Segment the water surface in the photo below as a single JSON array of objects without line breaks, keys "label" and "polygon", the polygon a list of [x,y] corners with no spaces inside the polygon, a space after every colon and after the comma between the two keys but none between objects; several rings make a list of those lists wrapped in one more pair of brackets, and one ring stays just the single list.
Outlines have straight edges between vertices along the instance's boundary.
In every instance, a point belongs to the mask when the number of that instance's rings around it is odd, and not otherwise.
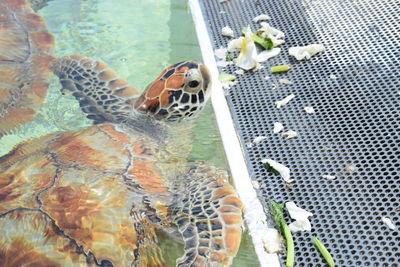
[{"label": "water surface", "polygon": [[[201,61],[201,54],[197,43],[195,31],[186,0],[149,0],[143,1],[131,0],[117,1],[95,0],[53,0],[38,12],[46,19],[49,30],[54,34],[56,41],[56,48],[55,53],[57,57],[75,54],[80,54],[95,59],[104,61],[122,77],[141,90],[154,80],[163,69],[170,65],[184,60],[193,59]],[[19,142],[57,131],[67,131],[79,129],[91,125],[91,121],[87,119],[73,96],[61,94],[58,80],[53,77],[45,102],[34,120],[25,124],[13,133],[0,139],[0,155],[5,153]],[[193,150],[190,156],[189,160],[206,160],[220,167],[227,168],[226,160],[223,147],[221,142],[211,104],[209,103],[198,120],[193,132]],[[245,235],[238,255],[235,259],[233,266],[258,266],[257,260],[249,236]],[[160,240],[167,261],[173,266],[177,257],[182,255],[183,247],[170,240]]]}]

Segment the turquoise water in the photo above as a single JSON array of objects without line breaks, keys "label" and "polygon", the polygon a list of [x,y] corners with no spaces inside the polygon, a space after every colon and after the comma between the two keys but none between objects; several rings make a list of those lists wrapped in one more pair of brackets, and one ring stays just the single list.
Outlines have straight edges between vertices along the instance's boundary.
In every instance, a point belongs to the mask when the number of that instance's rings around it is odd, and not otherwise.
[{"label": "turquoise water", "polygon": [[[56,40],[56,56],[78,54],[104,61],[121,76],[125,78],[138,88],[142,89],[157,77],[160,72],[166,67],[177,62],[189,59],[201,60],[200,50],[198,46],[194,28],[186,0],[148,0],[144,1],[132,0],[117,1],[95,0],[55,0],[48,2],[47,6],[40,10],[39,14],[45,18],[49,29],[54,35]],[[6,153],[16,144],[24,140],[44,135],[52,132],[74,130],[88,126],[92,123],[85,116],[74,97],[70,95],[61,95],[57,78],[53,78],[45,101],[35,120],[25,124],[13,133],[0,139],[0,155]],[[218,166],[227,168],[224,150],[221,142],[211,104],[208,105],[198,120],[193,133],[193,150],[190,156],[190,160],[206,160]],[[258,264],[249,236],[245,235],[238,255],[235,259],[233,266],[257,266]],[[162,240],[161,245],[170,265],[175,266],[175,259],[181,255],[183,250],[182,246],[169,240]]]}]

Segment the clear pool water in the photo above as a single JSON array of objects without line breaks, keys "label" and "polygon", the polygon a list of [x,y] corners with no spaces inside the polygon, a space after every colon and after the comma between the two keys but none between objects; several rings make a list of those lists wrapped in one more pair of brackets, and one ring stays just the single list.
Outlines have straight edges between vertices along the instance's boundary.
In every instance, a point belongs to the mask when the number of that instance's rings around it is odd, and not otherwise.
[{"label": "clear pool water", "polygon": [[[166,67],[177,62],[189,59],[202,60],[189,10],[185,0],[148,0],[144,1],[130,0],[109,1],[105,0],[53,0],[38,12],[45,18],[49,30],[54,34],[56,41],[56,56],[63,56],[73,54],[78,54],[104,61],[112,67],[120,76],[125,78],[138,88],[143,89]],[[92,123],[85,116],[74,97],[70,95],[62,95],[59,89],[58,79],[53,78],[45,101],[36,118],[0,140],[0,155],[6,153],[16,144],[24,140],[44,135],[51,132],[74,130],[88,126]],[[209,104],[198,120],[193,133],[193,150],[189,159],[198,160],[207,160],[218,166],[227,168],[223,147],[219,135],[211,104]],[[249,236],[245,234],[238,255],[235,259],[233,266],[257,266],[258,264]],[[174,267],[176,257],[181,256],[183,250],[182,246],[169,240],[160,240],[167,262]]]}]

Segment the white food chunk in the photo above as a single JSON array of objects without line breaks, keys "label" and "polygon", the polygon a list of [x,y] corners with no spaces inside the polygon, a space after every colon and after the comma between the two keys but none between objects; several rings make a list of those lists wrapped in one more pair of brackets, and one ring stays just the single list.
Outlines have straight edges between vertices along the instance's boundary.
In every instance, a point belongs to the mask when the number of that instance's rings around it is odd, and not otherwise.
[{"label": "white food chunk", "polygon": [[304,107],[305,112],[309,114],[311,114],[315,113],[315,112],[314,108],[310,106],[305,106],[307,107]]},{"label": "white food chunk", "polygon": [[278,133],[284,129],[284,128],[283,124],[279,122],[275,122],[274,125],[273,131],[275,134]]},{"label": "white food chunk", "polygon": [[270,50],[265,50],[258,54],[257,59],[258,62],[264,62],[269,59],[278,55],[281,51],[281,49],[279,48],[274,48]]},{"label": "white food chunk", "polygon": [[262,14],[258,16],[254,18],[253,17],[253,22],[256,23],[258,23],[260,21],[264,21],[272,19],[270,18],[271,17],[265,14]]},{"label": "white food chunk", "polygon": [[329,79],[336,80],[337,78],[337,76],[333,74],[332,73],[329,77],[331,78]]},{"label": "white food chunk", "polygon": [[320,52],[326,51],[324,45],[320,44],[312,44],[310,45],[309,45],[301,47],[292,47],[288,49],[289,55],[290,55],[294,56],[297,60],[310,59],[311,57],[312,56]]},{"label": "white food chunk", "polygon": [[235,39],[234,39],[229,42],[227,48],[228,51],[231,52],[235,51],[236,50],[241,49],[242,45],[242,40],[243,42],[244,37],[240,37]]},{"label": "white food chunk", "polygon": [[220,59],[225,59],[226,57],[227,52],[227,48],[222,48],[222,47],[220,48],[215,50],[214,52],[215,56],[219,58]]},{"label": "white food chunk", "polygon": [[261,22],[261,27],[257,32],[261,37],[266,38],[270,38],[272,41],[275,47],[280,45],[284,43],[285,34],[281,31],[271,26],[267,23],[265,22]]},{"label": "white food chunk", "polygon": [[221,34],[224,36],[230,37],[234,37],[234,35],[233,30],[228,26],[226,26],[221,29]]},{"label": "white food chunk", "polygon": [[256,144],[257,144],[265,140],[266,139],[268,138],[265,136],[259,136],[255,138],[254,137],[253,143]]},{"label": "white food chunk", "polygon": [[284,179],[285,182],[289,183],[293,182],[293,179],[290,179],[290,169],[282,164],[279,163],[271,159],[264,159],[260,161],[264,164],[267,163],[270,167],[279,172],[280,176]]},{"label": "white food chunk", "polygon": [[266,252],[271,254],[278,253],[282,252],[282,243],[283,239],[282,238],[277,230],[272,228],[268,228],[263,235],[262,241]]},{"label": "white food chunk", "polygon": [[289,227],[292,232],[303,231],[311,231],[311,224],[309,220],[308,221],[308,217],[313,216],[313,214],[299,207],[293,202],[287,202],[286,201],[285,206],[289,213],[290,217],[296,221],[289,224]]},{"label": "white food chunk", "polygon": [[294,130],[290,130],[288,131],[284,133],[283,132],[283,136],[286,136],[288,140],[289,139],[294,138],[298,136],[297,132],[293,131]]},{"label": "white food chunk", "polygon": [[222,82],[221,84],[224,89],[229,89],[234,86],[239,82],[236,81],[225,81],[227,82]]},{"label": "white food chunk", "polygon": [[245,70],[248,70],[256,68],[258,64],[257,57],[257,50],[252,38],[252,33],[249,27],[247,27],[247,30],[244,38],[241,45],[241,50],[239,55],[237,59],[236,65],[241,68]]},{"label": "white food chunk", "polygon": [[333,180],[336,179],[336,176],[328,175],[322,175],[322,177],[329,180]]},{"label": "white food chunk", "polygon": [[294,233],[302,231],[311,231],[312,227],[311,228],[311,224],[309,220],[298,220],[293,222],[288,225],[291,232]]},{"label": "white food chunk", "polygon": [[382,223],[383,221],[390,229],[395,230],[396,230],[396,226],[394,224],[391,220],[391,219],[386,217],[382,217],[381,221],[382,219]]},{"label": "white food chunk", "polygon": [[287,79],[279,79],[279,81],[278,79],[279,83],[286,85],[291,85],[294,83]]},{"label": "white food chunk", "polygon": [[290,95],[281,100],[275,102],[275,103],[277,106],[277,108],[281,108],[280,107],[285,105],[296,96],[294,94],[290,94]]},{"label": "white food chunk", "polygon": [[235,70],[234,72],[239,75],[243,75],[244,74],[244,70],[242,69],[238,69],[240,70]]},{"label": "white food chunk", "polygon": [[305,220],[312,216],[314,215],[310,212],[303,209],[299,207],[292,201],[285,203],[285,206],[288,211],[291,218],[295,220]]}]

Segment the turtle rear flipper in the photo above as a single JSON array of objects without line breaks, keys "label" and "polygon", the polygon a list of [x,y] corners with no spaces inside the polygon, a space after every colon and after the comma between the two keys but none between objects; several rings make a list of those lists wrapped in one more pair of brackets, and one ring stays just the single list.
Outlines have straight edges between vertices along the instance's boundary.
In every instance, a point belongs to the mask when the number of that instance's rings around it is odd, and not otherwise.
[{"label": "turtle rear flipper", "polygon": [[226,172],[204,164],[193,168],[189,173],[180,177],[176,188],[175,201],[170,208],[173,220],[177,226],[183,238],[184,244],[185,255],[176,261],[178,266],[228,266],[237,252],[241,241],[242,211],[242,204],[235,192],[233,188],[228,182],[228,176]]},{"label": "turtle rear flipper", "polygon": [[163,257],[162,252],[158,244],[158,240],[154,229],[151,225],[144,213],[138,212],[131,212],[131,215],[134,219],[134,225],[137,235],[137,246],[134,251],[135,257],[134,266],[141,267],[162,267],[167,266]]},{"label": "turtle rear flipper", "polygon": [[129,85],[127,81],[117,76],[105,63],[77,55],[72,55],[55,60],[51,70],[59,77],[63,90],[70,90],[77,100],[78,100],[83,111],[88,114],[87,117],[96,123],[109,122],[122,122],[126,120],[133,109],[133,105],[139,95],[137,89]]},{"label": "turtle rear flipper", "polygon": [[46,95],[48,84],[46,80],[50,75],[50,63],[54,59],[51,55],[54,44],[53,36],[47,30],[44,21],[39,15],[35,14],[24,0],[4,0],[0,2],[0,110],[0,136],[4,135],[21,124],[32,120],[39,109]]}]

